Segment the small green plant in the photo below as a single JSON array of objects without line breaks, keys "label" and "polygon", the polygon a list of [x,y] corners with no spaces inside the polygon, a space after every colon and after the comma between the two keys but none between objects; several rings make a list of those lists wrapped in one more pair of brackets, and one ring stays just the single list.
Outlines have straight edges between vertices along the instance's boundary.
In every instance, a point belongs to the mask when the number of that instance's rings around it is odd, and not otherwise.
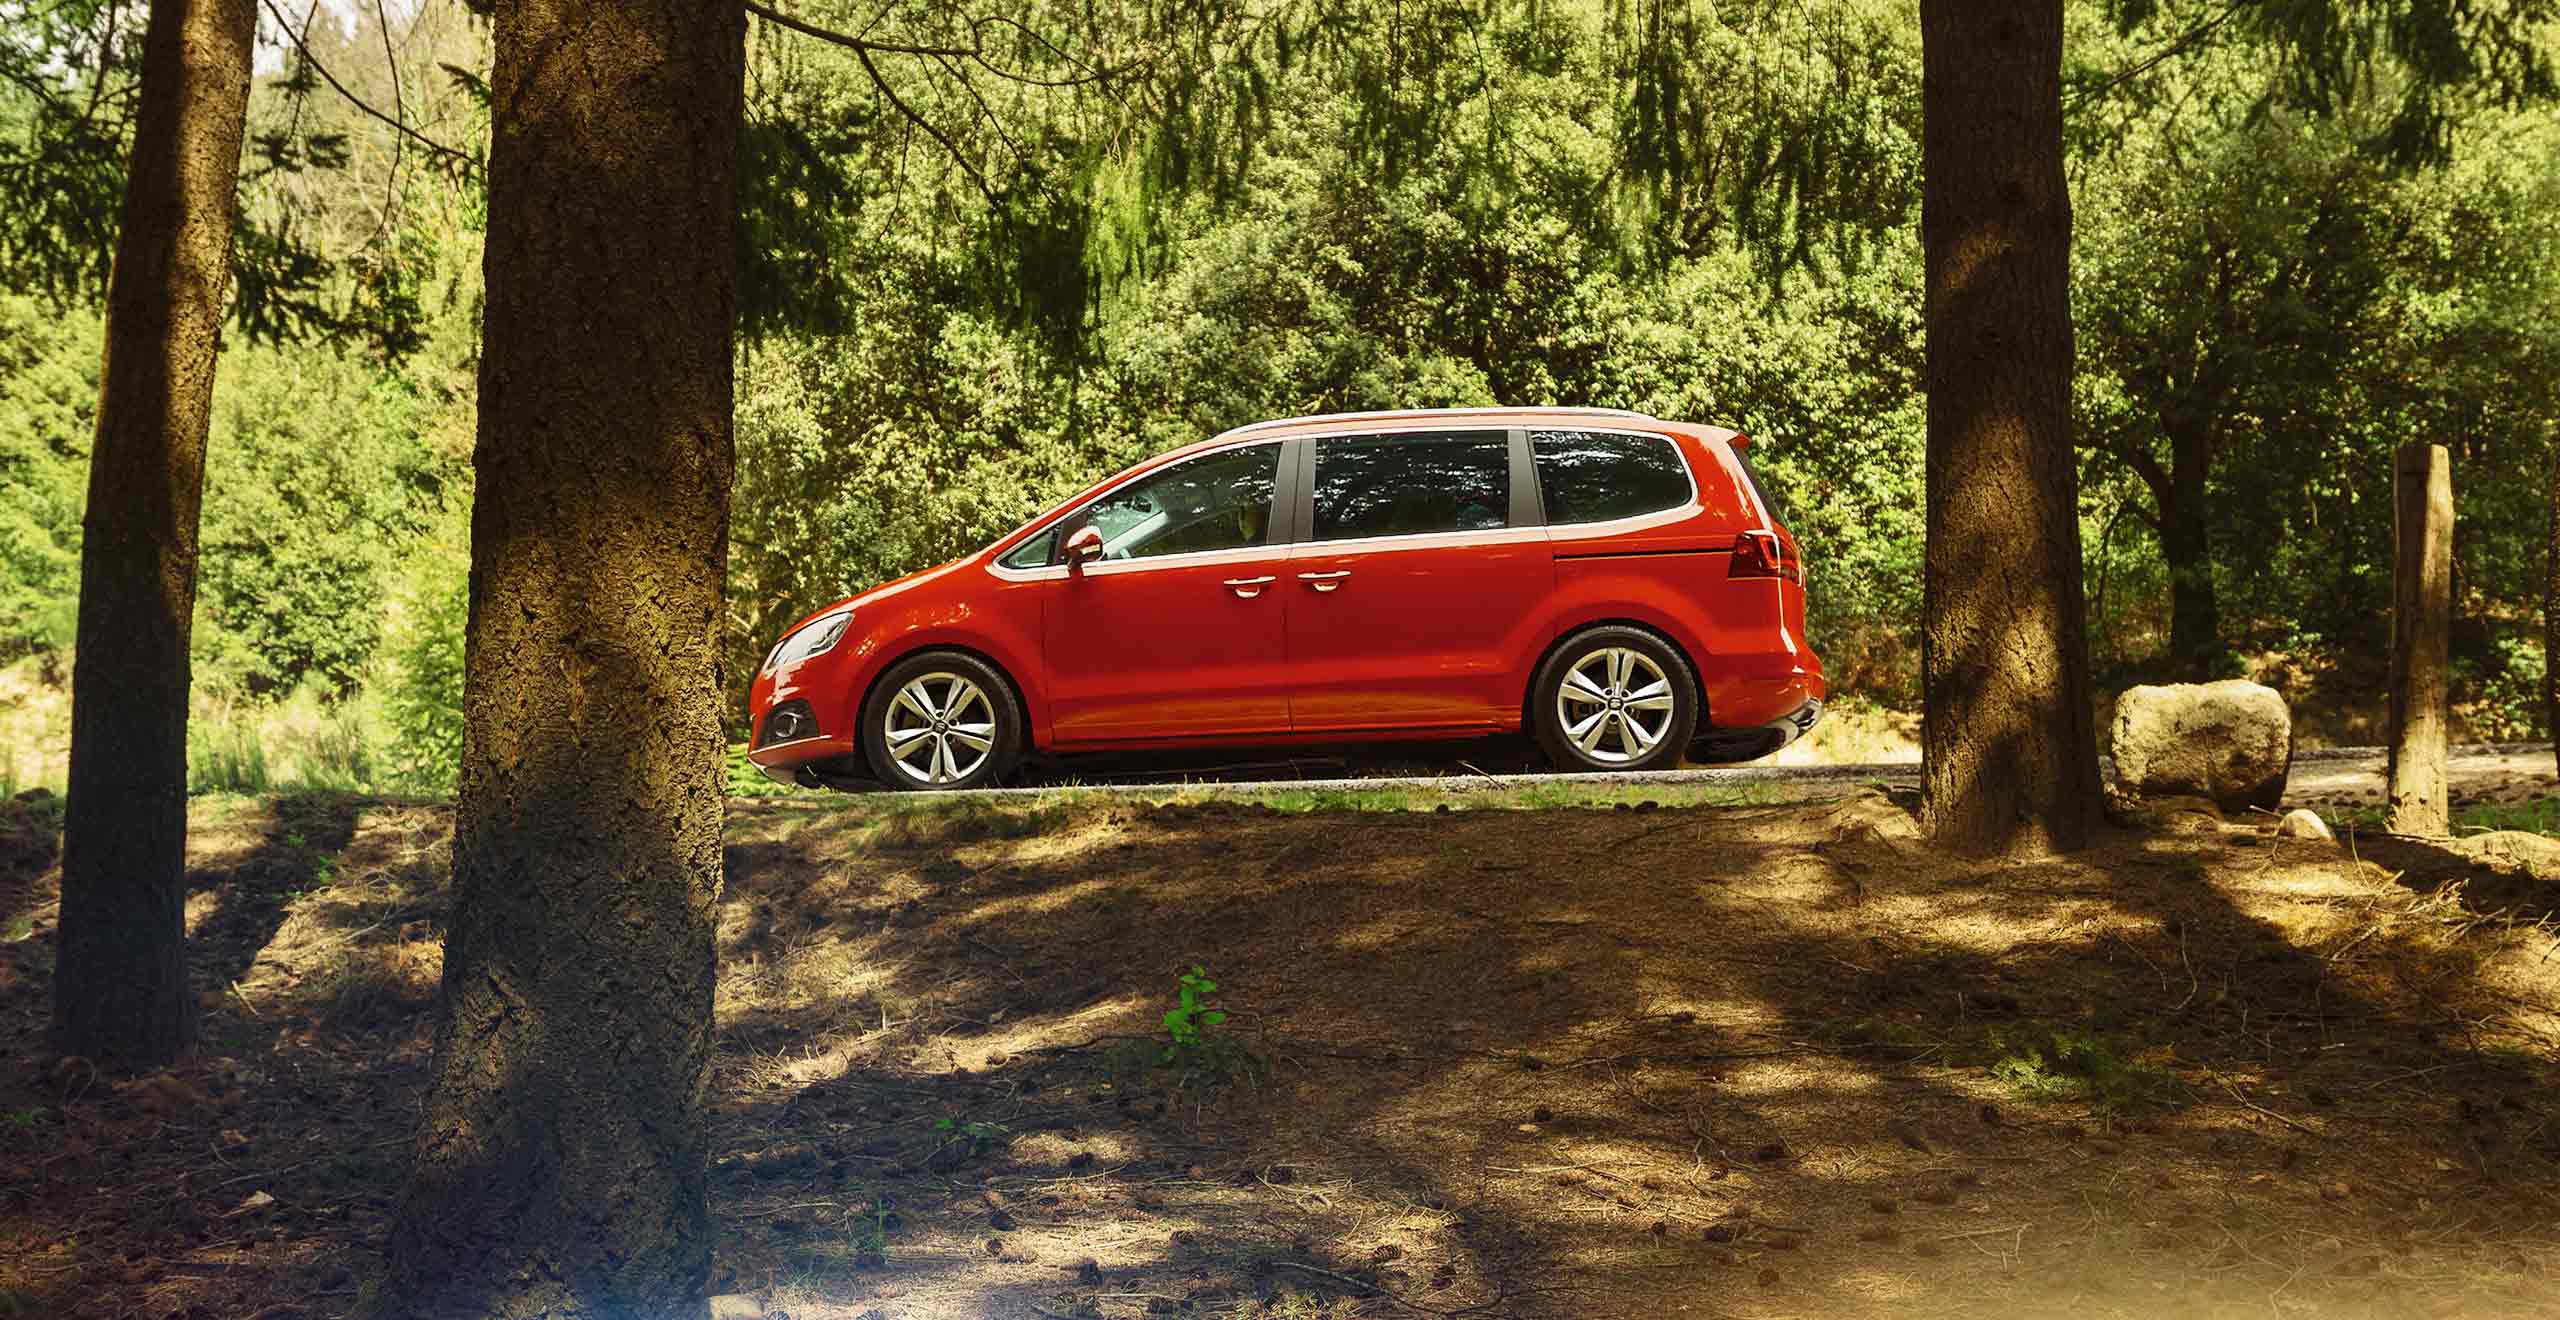
[{"label": "small green plant", "polygon": [[874,1196],[857,1222],[858,1226],[853,1241],[856,1267],[866,1269],[884,1268],[886,1264],[886,1250],[893,1216],[885,1196]]},{"label": "small green plant", "polygon": [[1993,1028],[1985,1042],[1993,1058],[1990,1073],[2023,1097],[2036,1100],[2083,1101],[2109,1111],[2169,1108],[2184,1103],[2189,1096],[2183,1084],[2163,1067],[2143,1059],[2126,1060],[2103,1039],[2083,1031],[2030,1024]]},{"label": "small green plant", "polygon": [[934,1131],[943,1142],[945,1151],[964,1147],[966,1157],[973,1158],[991,1149],[1008,1131],[1002,1124],[979,1121],[964,1122],[945,1117],[935,1121]]},{"label": "small green plant", "polygon": [[1259,1064],[1237,1039],[1217,1030],[1229,1015],[1211,1002],[1221,988],[1202,965],[1195,964],[1177,979],[1177,1006],[1164,1014],[1165,1042],[1153,1049],[1153,1064],[1176,1072],[1178,1086],[1199,1082],[1224,1082],[1241,1072],[1250,1074]]},{"label": "small green plant", "polygon": [[1204,966],[1196,964],[1178,979],[1178,1006],[1164,1015],[1163,1022],[1171,1042],[1161,1054],[1161,1062],[1170,1065],[1178,1063],[1187,1055],[1196,1055],[1207,1048],[1208,1034],[1227,1019],[1227,1013],[1209,1006],[1208,1000],[1219,988],[1216,982],[1208,977]]}]

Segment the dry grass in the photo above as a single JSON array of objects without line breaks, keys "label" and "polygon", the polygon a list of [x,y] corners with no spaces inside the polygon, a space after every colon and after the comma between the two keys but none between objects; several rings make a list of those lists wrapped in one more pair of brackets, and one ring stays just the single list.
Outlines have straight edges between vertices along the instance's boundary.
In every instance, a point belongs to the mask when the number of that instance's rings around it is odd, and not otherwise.
[{"label": "dry grass", "polygon": [[[1896,806],[1872,794],[1816,805],[1423,811],[1402,802],[1130,802],[1069,794],[952,810],[874,799],[740,805],[729,838],[713,1112],[720,1279],[802,1320],[1058,1314],[1354,1318],[1441,1312],[1517,1316],[2504,1316],[2560,1313],[2560,1106],[2551,1101],[2560,989],[2543,883],[2497,857],[2360,839],[2358,858],[2228,825],[2175,836],[2127,834],[2060,862],[1972,868],[1927,853]],[[199,804],[192,917],[207,1004],[204,1057],[139,1085],[23,1069],[1,1082],[0,1190],[0,1306],[40,1315],[350,1314],[372,1267],[424,1068],[451,828],[441,807],[306,794]],[[1235,1039],[1262,1065],[1185,1085],[1150,1064],[1179,969],[1210,967]],[[0,1048],[38,1059],[46,940],[0,947]]]}]

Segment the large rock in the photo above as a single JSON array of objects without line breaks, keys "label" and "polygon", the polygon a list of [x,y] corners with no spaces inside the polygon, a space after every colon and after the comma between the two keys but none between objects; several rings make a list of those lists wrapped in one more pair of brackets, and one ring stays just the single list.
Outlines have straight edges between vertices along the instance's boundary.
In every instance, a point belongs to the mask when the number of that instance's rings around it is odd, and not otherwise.
[{"label": "large rock", "polygon": [[2124,791],[2147,798],[2180,795],[2206,796],[2227,811],[2276,807],[2282,799],[2291,758],[2290,715],[2283,698],[2271,688],[2239,679],[2204,684],[2148,685],[2127,689],[2117,700],[2113,730],[2113,753],[2117,783]]}]

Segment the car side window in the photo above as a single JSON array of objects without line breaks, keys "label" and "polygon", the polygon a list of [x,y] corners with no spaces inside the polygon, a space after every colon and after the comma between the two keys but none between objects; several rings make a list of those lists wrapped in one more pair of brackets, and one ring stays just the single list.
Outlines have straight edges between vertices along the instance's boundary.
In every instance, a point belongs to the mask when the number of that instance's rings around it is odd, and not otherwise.
[{"label": "car side window", "polygon": [[1677,508],[1691,499],[1694,490],[1685,460],[1668,437],[1585,431],[1533,431],[1531,443],[1548,525],[1560,525],[1606,521]]},{"label": "car side window", "polygon": [[1249,547],[1264,544],[1268,537],[1280,448],[1273,443],[1222,450],[1187,460],[1124,487],[1087,507],[1075,522],[1096,528],[1102,535],[1104,560],[1121,560]]},{"label": "car side window", "polygon": [[1318,541],[1501,528],[1509,524],[1509,440],[1503,432],[1457,434],[1332,437],[1317,440],[1315,454],[1313,539]]},{"label": "car side window", "polygon": [[1054,525],[1041,533],[1026,540],[1000,558],[999,563],[1007,568],[1022,569],[1039,568],[1053,563],[1058,539],[1058,526]]}]

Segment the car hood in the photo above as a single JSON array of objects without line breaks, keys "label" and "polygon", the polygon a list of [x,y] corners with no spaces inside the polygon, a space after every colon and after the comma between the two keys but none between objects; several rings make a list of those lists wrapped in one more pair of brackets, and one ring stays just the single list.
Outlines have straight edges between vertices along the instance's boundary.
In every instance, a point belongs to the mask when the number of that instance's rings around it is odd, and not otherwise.
[{"label": "car hood", "polygon": [[811,612],[785,629],[785,635],[820,617],[850,608],[857,612],[949,576],[968,567],[981,556],[972,555],[911,573],[830,603]]}]

